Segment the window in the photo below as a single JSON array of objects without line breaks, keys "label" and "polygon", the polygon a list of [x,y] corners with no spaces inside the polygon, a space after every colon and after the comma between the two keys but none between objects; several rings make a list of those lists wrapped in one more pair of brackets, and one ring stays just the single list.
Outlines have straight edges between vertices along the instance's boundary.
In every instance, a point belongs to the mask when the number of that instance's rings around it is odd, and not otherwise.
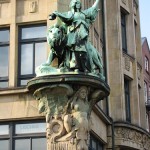
[{"label": "window", "polygon": [[147,102],[148,95],[147,84],[144,80],[144,94],[145,102]]},{"label": "window", "polygon": [[35,77],[35,68],[41,64],[46,61],[47,51],[46,44],[47,46],[46,39],[46,25],[35,25],[33,26],[28,26],[20,27],[19,42],[19,77],[18,75],[19,79],[18,84],[21,85],[26,85],[28,80],[34,77]]},{"label": "window", "polygon": [[134,29],[135,35],[134,33],[135,38],[134,36],[135,40],[135,41],[136,51],[137,49],[137,39],[136,41],[137,37],[137,24],[135,20],[134,21]]},{"label": "window", "polygon": [[148,98],[150,98],[150,87],[149,85],[148,94]]},{"label": "window", "polygon": [[130,104],[130,92],[129,85],[129,81],[125,79],[124,82],[124,87],[125,101],[126,115],[126,120],[127,122],[131,122],[131,117]]},{"label": "window", "polygon": [[0,146],[0,150],[9,150],[9,126],[4,124],[2,125],[0,125],[0,145],[4,145],[2,146]]},{"label": "window", "polygon": [[8,87],[8,75],[9,59],[9,29],[0,29],[0,88],[4,88]]},{"label": "window", "polygon": [[18,123],[12,122],[8,124],[4,124],[0,125],[0,150],[37,150],[46,150],[46,139],[45,134],[46,136],[45,130],[46,132],[46,123],[45,123],[41,121],[38,121],[34,122],[20,122]]},{"label": "window", "polygon": [[146,129],[149,133],[149,116],[146,112]]},{"label": "window", "polygon": [[126,30],[126,14],[122,13],[121,14],[121,24],[122,38],[122,50],[127,53],[127,43]]},{"label": "window", "polygon": [[90,141],[89,150],[103,150],[103,143],[102,145],[101,141],[91,134],[90,137]]},{"label": "window", "polygon": [[147,57],[145,57],[145,69],[148,73],[149,69],[149,61]]}]

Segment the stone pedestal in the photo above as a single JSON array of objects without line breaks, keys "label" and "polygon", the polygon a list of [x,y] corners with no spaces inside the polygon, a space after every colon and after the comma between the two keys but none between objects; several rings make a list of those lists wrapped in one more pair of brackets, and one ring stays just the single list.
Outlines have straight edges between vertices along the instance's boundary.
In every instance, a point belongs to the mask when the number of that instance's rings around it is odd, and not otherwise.
[{"label": "stone pedestal", "polygon": [[109,86],[105,82],[101,80],[97,77],[83,74],[62,74],[58,75],[53,75],[35,78],[28,82],[28,88],[33,94],[39,102],[39,113],[45,113],[47,126],[47,149],[50,150],[88,150],[90,125],[91,125],[90,115],[93,107],[95,103],[101,100],[105,97],[109,95]]}]

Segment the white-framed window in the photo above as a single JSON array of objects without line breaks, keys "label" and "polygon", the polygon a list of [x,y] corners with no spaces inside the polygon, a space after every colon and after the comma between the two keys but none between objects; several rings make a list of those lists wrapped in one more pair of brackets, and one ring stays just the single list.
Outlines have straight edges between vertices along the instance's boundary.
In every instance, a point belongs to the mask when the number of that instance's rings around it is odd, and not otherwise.
[{"label": "white-framed window", "polygon": [[149,61],[147,57],[145,57],[145,70],[148,71],[149,71]]}]

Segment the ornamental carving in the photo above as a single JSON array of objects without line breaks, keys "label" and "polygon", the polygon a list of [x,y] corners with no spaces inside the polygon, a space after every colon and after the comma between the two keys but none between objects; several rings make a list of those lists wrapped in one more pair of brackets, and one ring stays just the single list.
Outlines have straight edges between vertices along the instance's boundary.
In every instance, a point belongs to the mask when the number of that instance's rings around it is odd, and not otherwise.
[{"label": "ornamental carving", "polygon": [[47,134],[48,144],[49,150],[58,150],[60,145],[61,146],[65,147],[65,150],[70,150],[74,149],[81,150],[86,150],[88,149],[89,133],[91,122],[90,116],[92,109],[93,105],[99,100],[103,99],[103,98],[105,94],[104,92],[100,90],[92,89],[89,87],[85,86],[81,86],[73,87],[69,85],[65,84],[61,84],[57,85],[58,84],[50,86],[46,86],[35,91],[34,95],[39,102],[39,106],[38,107],[39,113],[45,113],[47,126],[47,130],[46,128]]},{"label": "ornamental carving", "polygon": [[[92,108],[96,103],[104,98],[109,95],[109,87],[105,81],[103,62],[102,57],[97,50],[92,44],[89,40],[89,34],[90,26],[95,20],[98,14],[99,0],[95,0],[93,5],[89,8],[83,11],[81,5],[81,0],[71,0],[69,6],[70,10],[66,12],[61,12],[55,11],[49,15],[49,19],[52,20],[59,18],[59,22],[52,26],[48,29],[47,38],[48,43],[50,46],[50,50],[47,61],[36,68],[36,73],[37,77],[28,82],[28,90],[34,91],[34,95],[39,103],[39,113],[44,113],[46,117],[47,129],[47,144],[48,150],[88,150],[89,140],[89,131],[91,128],[91,121],[90,117]],[[31,14],[37,11],[37,0],[32,0],[29,6]],[[54,59],[58,60],[56,66],[53,66]]]},{"label": "ornamental carving", "polygon": [[29,11],[30,13],[34,13],[37,12],[38,6],[38,1],[36,0],[32,1],[30,1],[29,4]]},{"label": "ornamental carving", "polygon": [[122,0],[122,3],[126,5],[127,4],[127,0]]},{"label": "ornamental carving", "polygon": [[147,135],[141,132],[136,130],[123,127],[116,127],[115,132],[115,136],[116,140],[129,141],[133,142],[134,143],[138,143],[136,144],[140,145],[147,150],[149,150],[150,148],[150,137]]},{"label": "ornamental carving", "polygon": [[137,70],[138,80],[142,79],[141,78],[141,68],[138,66],[137,65]]},{"label": "ornamental carving", "polygon": [[124,66],[127,71],[130,71],[130,58],[126,56],[124,58],[124,65],[126,66]]}]

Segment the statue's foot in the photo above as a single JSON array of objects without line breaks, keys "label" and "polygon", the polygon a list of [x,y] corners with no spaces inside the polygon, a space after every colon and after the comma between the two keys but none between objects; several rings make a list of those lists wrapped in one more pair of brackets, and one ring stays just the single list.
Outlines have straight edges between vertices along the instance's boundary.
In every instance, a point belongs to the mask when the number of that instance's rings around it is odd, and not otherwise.
[{"label": "statue's foot", "polygon": [[88,70],[85,70],[75,69],[74,72],[81,73],[88,73]]},{"label": "statue's foot", "polygon": [[69,72],[69,69],[65,67],[61,67],[60,70],[60,72]]},{"label": "statue's foot", "polygon": [[76,69],[73,71],[79,73],[81,71],[78,69]]},{"label": "statue's foot", "polygon": [[85,68],[84,73],[88,73],[90,72],[86,69]]}]

